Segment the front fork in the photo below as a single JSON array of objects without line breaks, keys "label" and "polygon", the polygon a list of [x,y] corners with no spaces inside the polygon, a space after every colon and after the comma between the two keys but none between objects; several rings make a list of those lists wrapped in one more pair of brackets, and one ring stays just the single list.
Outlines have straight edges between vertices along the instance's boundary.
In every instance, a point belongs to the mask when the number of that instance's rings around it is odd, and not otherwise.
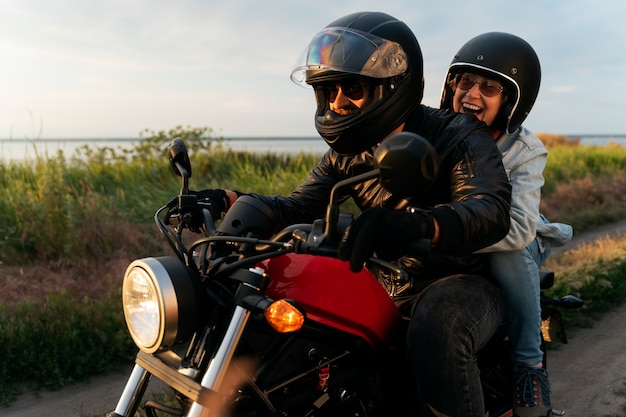
[{"label": "front fork", "polygon": [[[213,392],[219,392],[223,381],[232,361],[237,346],[245,328],[247,322],[250,317],[250,311],[240,306],[237,306],[234,313],[222,343],[210,363],[207,370],[202,379],[201,386]],[[209,404],[194,402],[191,407],[187,417],[209,417],[211,405],[209,400]]]},{"label": "front fork", "polygon": [[113,414],[108,414],[109,417],[113,417],[133,415],[138,408],[141,400],[146,390],[151,376],[147,370],[136,364],[133,369]]},{"label": "front fork", "polygon": [[138,408],[152,375],[156,377],[175,390],[193,401],[187,417],[209,417],[211,405],[216,403],[214,394],[219,391],[232,361],[236,349],[250,315],[250,311],[238,305],[234,312],[222,342],[210,362],[200,384],[179,372],[181,359],[172,352],[152,355],[141,352],[138,353],[135,365],[114,412],[107,416],[112,417],[132,417]]}]

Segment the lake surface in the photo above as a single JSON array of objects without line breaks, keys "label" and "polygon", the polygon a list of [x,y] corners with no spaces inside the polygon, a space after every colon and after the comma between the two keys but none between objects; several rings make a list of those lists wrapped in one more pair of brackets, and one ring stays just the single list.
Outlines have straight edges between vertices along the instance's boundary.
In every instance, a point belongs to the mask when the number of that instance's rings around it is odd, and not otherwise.
[{"label": "lake surface", "polygon": [[[0,139],[0,160],[17,160],[32,159],[38,156],[56,156],[60,149],[67,157],[72,156],[76,150],[86,145],[98,148],[109,147],[115,149],[130,149],[139,143],[140,139],[110,138],[96,139],[54,139],[27,141],[23,140],[12,140]],[[321,138],[310,137],[306,138],[254,138],[237,138],[220,141],[224,146],[237,151],[264,152],[297,154],[301,152],[322,154],[329,148]]]},{"label": "lake surface", "polygon": [[[77,149],[87,145],[98,148],[105,147],[128,149],[134,147],[141,139],[109,138],[97,138],[93,139],[48,139],[32,140],[0,139],[0,161],[32,159],[38,156],[55,156],[60,149],[67,156],[72,156]],[[286,153],[291,154],[308,153],[322,154],[329,148],[321,138],[311,137],[276,138],[266,137],[247,137],[241,138],[224,139],[221,143],[230,148],[237,151]],[[626,146],[626,134],[624,135],[570,135],[571,138],[579,138],[582,145],[605,146],[611,143],[616,143],[622,146]]]}]

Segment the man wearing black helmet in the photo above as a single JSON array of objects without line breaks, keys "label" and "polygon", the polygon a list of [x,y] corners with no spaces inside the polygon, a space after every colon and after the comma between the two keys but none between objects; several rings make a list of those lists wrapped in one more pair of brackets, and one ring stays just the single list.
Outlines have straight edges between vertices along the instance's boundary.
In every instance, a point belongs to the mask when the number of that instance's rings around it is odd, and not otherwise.
[{"label": "man wearing black helmet", "polygon": [[515,415],[522,417],[536,417],[548,415],[551,405],[547,370],[543,366],[543,353],[541,349],[541,320],[539,268],[548,256],[550,245],[562,245],[573,236],[571,226],[548,222],[539,213],[540,194],[544,179],[542,173],[546,163],[547,152],[542,142],[533,134],[521,125],[531,110],[539,91],[541,72],[539,60],[533,48],[524,40],[510,33],[490,32],[476,36],[463,45],[452,60],[444,84],[441,107],[473,115],[488,125],[502,155],[504,165],[512,185],[511,215],[511,227],[507,236],[499,242],[480,251],[487,253],[491,273],[503,290],[507,301],[507,328],[512,347],[511,357],[515,370],[515,381],[513,397]]},{"label": "man wearing black helmet", "polygon": [[[440,169],[433,185],[417,197],[408,198],[386,191],[376,178],[343,191],[339,200],[352,199],[363,212],[350,227],[340,247],[340,258],[349,260],[352,271],[359,271],[374,252],[402,265],[413,273],[411,301],[421,289],[418,300],[402,307],[411,320],[407,341],[408,359],[414,369],[425,415],[484,417],[483,395],[475,355],[490,340],[504,319],[504,302],[499,288],[477,274],[483,267],[483,256],[474,252],[502,240],[509,230],[510,187],[498,150],[485,125],[471,116],[421,106],[423,91],[423,66],[421,49],[412,31],[402,22],[384,13],[364,12],[349,15],[332,22],[312,39],[292,74],[293,81],[313,88],[317,103],[314,126],[330,147],[306,180],[288,196],[252,195],[273,211],[275,231],[287,225],[312,221],[324,216],[332,187],[340,181],[375,168],[373,150],[391,134],[400,131],[417,133],[427,139],[438,152]],[[407,257],[406,248],[417,238],[431,239],[432,255],[426,258]],[[221,210],[228,210],[228,200],[221,199]],[[396,300],[405,295],[393,293]]]}]

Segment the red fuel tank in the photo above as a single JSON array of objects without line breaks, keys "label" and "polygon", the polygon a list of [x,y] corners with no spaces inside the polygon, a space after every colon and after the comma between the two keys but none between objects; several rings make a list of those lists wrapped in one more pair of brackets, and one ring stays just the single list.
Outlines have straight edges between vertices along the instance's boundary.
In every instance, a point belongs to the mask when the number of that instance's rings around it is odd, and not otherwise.
[{"label": "red fuel tank", "polygon": [[360,337],[376,348],[388,347],[396,344],[402,318],[394,303],[374,276],[365,269],[356,274],[350,271],[348,262],[326,257],[300,254],[289,254],[266,261],[262,266],[271,280],[266,294],[274,299],[285,298],[295,299],[305,310],[308,320],[313,320]]}]

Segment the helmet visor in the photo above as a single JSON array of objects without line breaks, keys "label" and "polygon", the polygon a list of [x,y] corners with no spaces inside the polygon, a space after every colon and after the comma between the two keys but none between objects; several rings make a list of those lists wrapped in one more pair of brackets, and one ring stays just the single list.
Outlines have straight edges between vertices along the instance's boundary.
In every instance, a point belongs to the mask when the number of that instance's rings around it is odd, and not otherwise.
[{"label": "helmet visor", "polygon": [[326,28],[315,36],[299,59],[291,75],[291,79],[297,84],[304,85],[319,81],[323,81],[325,73],[335,74],[342,73],[353,76],[364,76],[374,78],[387,78],[404,73],[408,67],[407,57],[402,47],[398,43],[356,30],[339,27],[335,28]]}]

